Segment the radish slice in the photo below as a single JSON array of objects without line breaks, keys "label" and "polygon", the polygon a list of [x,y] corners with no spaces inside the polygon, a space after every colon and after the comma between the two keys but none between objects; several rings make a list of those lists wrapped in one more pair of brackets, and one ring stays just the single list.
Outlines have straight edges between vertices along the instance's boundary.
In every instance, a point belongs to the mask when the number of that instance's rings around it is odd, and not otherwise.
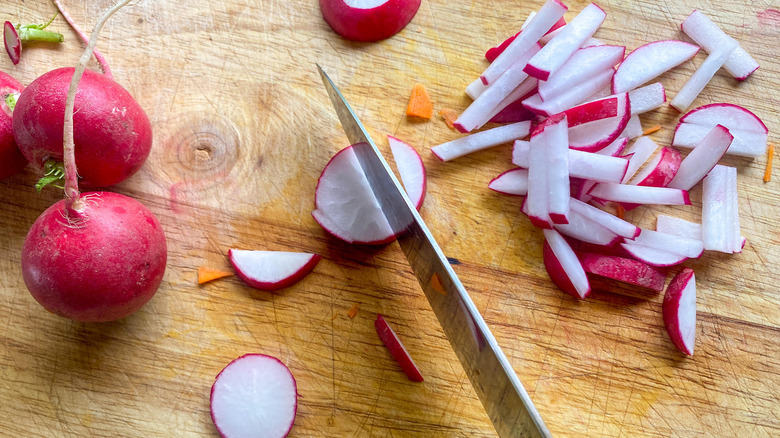
[{"label": "radish slice", "polygon": [[619,111],[619,103],[626,104],[617,97],[610,97],[585,103],[566,110],[561,113],[567,115],[568,127],[574,127],[585,123],[617,116]]},{"label": "radish slice", "polygon": [[633,239],[640,235],[640,228],[628,222],[598,208],[592,206],[579,200],[573,198],[569,201],[571,210],[604,227],[617,235],[621,236],[628,239]]},{"label": "radish slice", "polygon": [[626,184],[635,175],[637,171],[652,155],[659,146],[648,137],[640,137],[627,152],[626,155],[630,156],[628,168],[624,177],[621,183]]},{"label": "radish slice", "polygon": [[528,172],[526,169],[516,168],[504,172],[492,180],[488,185],[490,189],[503,194],[512,195],[526,195],[528,188]]},{"label": "radish slice", "polygon": [[611,80],[614,73],[614,69],[609,69],[596,75],[590,79],[547,101],[543,101],[540,95],[536,94],[524,100],[523,105],[530,111],[538,115],[549,116],[559,113],[590,98],[595,93],[607,86]]},{"label": "radish slice", "polygon": [[272,438],[282,438],[288,435],[293,425],[297,410],[297,388],[295,379],[288,368],[279,360],[270,356],[259,354],[247,354],[236,359],[230,363],[217,375],[210,394],[210,410],[212,419],[217,430],[222,437],[239,438],[252,438],[260,436]]},{"label": "radish slice", "polygon": [[531,121],[527,121],[498,127],[480,132],[432,147],[431,152],[442,161],[448,161],[478,151],[510,142],[528,135],[530,131],[531,125]]},{"label": "radish slice", "polygon": [[297,282],[313,270],[321,258],[320,255],[304,253],[273,251],[254,251],[230,249],[229,254],[230,261],[240,278],[249,285],[255,288],[266,291],[273,291],[287,287]]},{"label": "radish slice", "polygon": [[663,291],[665,285],[666,275],[664,271],[658,268],[636,260],[615,256],[591,253],[582,253],[579,257],[584,270],[587,273],[646,288],[657,291]]},{"label": "radish slice", "polygon": [[[568,224],[557,224],[553,225],[554,229],[563,234],[583,242],[601,246],[612,246],[620,242],[621,237],[616,234],[605,227],[581,214],[570,211]],[[521,211],[528,216],[528,198],[526,198],[521,206]],[[547,227],[549,230],[549,223]]]},{"label": "radish slice", "polygon": [[[737,129],[729,129],[730,133],[733,137],[731,144],[726,153],[732,155],[742,156],[755,158],[764,155],[766,150],[768,135]],[[687,148],[693,148],[702,141],[710,133],[714,126],[708,126],[689,123],[679,123],[676,128],[672,145]]]},{"label": "radish slice", "polygon": [[742,241],[740,233],[737,192],[737,170],[733,167],[716,165],[704,179],[702,201],[702,237],[705,249],[729,253],[740,252],[742,248]]},{"label": "radish slice", "polygon": [[[485,58],[492,63],[514,40],[520,33],[519,31],[517,34],[513,35],[508,38],[498,46],[487,50],[485,54]],[[560,18],[551,28],[546,35],[548,35],[555,30],[565,26],[566,22],[564,18]],[[537,11],[532,11],[526,19],[521,27],[521,31],[525,29],[530,23],[533,18],[537,15]],[[481,83],[482,83],[482,79],[476,79]]]},{"label": "radish slice", "polygon": [[551,228],[551,219],[549,215],[549,181],[547,165],[547,155],[546,150],[548,146],[544,135],[533,135],[529,143],[528,164],[528,195],[524,202],[525,211],[534,226],[541,228]]},{"label": "radish slice", "polygon": [[6,52],[14,65],[18,64],[20,60],[22,47],[21,44],[21,40],[15,27],[10,21],[5,21],[4,26],[4,43]]},{"label": "radish slice", "polygon": [[761,119],[752,112],[743,107],[737,105],[726,103],[715,103],[704,105],[688,112],[680,120],[680,122],[703,125],[711,128],[721,124],[730,130],[737,129],[751,132],[767,134],[768,129]]},{"label": "radish slice", "polygon": [[630,119],[630,101],[627,92],[617,96],[618,102],[618,114],[614,117],[593,121],[572,127],[569,132],[569,144],[572,149],[594,152],[602,149],[606,147],[616,140],[625,129]]},{"label": "radish slice", "polygon": [[377,41],[388,38],[399,32],[412,20],[420,6],[422,0],[319,0],[322,15],[324,19],[334,31],[346,39],[354,41],[369,42]]},{"label": "radish slice", "polygon": [[604,10],[592,3],[587,6],[552,39],[541,51],[530,59],[524,70],[530,76],[542,80],[548,80],[550,76],[561,68],[577,49],[598,30],[606,17]]},{"label": "radish slice", "polygon": [[569,165],[568,161],[569,153],[567,115],[552,116],[538,127],[534,135],[544,137],[545,147],[548,197],[548,212],[553,224],[567,224],[570,209],[569,205],[570,195]]},{"label": "radish slice", "polygon": [[661,107],[666,101],[666,94],[663,85],[659,82],[632,90],[629,93],[629,97],[631,104],[631,111],[632,115],[642,114]]},{"label": "radish slice", "polygon": [[422,382],[424,379],[416,365],[398,337],[383,317],[378,313],[375,322],[375,328],[379,337],[410,380],[414,382]]},{"label": "radish slice", "polygon": [[734,39],[729,37],[721,43],[721,47],[717,50],[711,53],[688,80],[683,87],[669,104],[681,112],[686,110],[718,71],[737,47],[738,43]]},{"label": "radish slice", "polygon": [[657,219],[656,231],[697,240],[702,240],[702,225],[671,216],[659,215]]},{"label": "radish slice", "polygon": [[391,227],[387,221],[379,203],[373,193],[351,145],[337,153],[325,167],[319,179],[315,193],[315,210],[311,213],[315,220],[327,231],[336,237],[349,243],[379,245],[393,241],[397,233]]},{"label": "radish slice", "polygon": [[473,100],[474,100],[488,88],[488,86],[484,85],[480,79],[476,79],[466,87],[465,93]]},{"label": "radish slice", "polygon": [[388,139],[394,159],[404,187],[410,199],[417,210],[421,208],[425,197],[427,186],[427,179],[425,167],[420,156],[414,148],[406,143],[392,136],[388,136]]},{"label": "radish slice", "polygon": [[522,101],[536,93],[538,80],[532,78],[526,78],[522,83],[505,98],[492,110],[488,116],[490,122],[501,123],[514,123],[533,119],[535,115],[523,107]]},{"label": "radish slice", "polygon": [[[555,28],[540,38],[539,42],[543,45],[547,44],[556,36],[563,31],[563,27],[565,27],[565,22],[564,25],[559,28]],[[588,48],[588,47],[605,45],[605,43],[595,38],[591,37],[586,40],[581,46],[581,48]]]},{"label": "radish slice", "polygon": [[629,120],[624,130],[620,135],[619,138],[625,138],[632,139],[637,138],[642,136],[644,131],[641,124],[640,118],[636,115],[632,115]]},{"label": "radish slice", "polygon": [[668,185],[669,187],[689,190],[697,183],[703,179],[718,162],[728,149],[733,139],[733,137],[726,128],[721,125],[717,125],[688,155],[682,162],[676,175]]},{"label": "radish slice", "polygon": [[565,64],[559,70],[546,81],[541,82],[539,86],[539,93],[541,98],[546,101],[558,96],[572,88],[577,86],[597,74],[609,70],[623,59],[625,52],[625,46],[616,46],[604,45],[589,47],[577,50]]},{"label": "radish slice", "polygon": [[454,124],[455,128],[464,133],[470,132],[483,126],[495,114],[494,110],[529,76],[521,70],[529,58],[539,51],[540,46],[537,44],[530,48],[527,52],[521,55],[519,60],[511,66],[494,82],[477,97],[458,118]]},{"label": "radish slice", "polygon": [[[569,173],[570,177],[580,178],[602,182],[620,182],[625,174],[627,168],[628,162],[625,158],[619,157],[613,157],[570,149],[568,152]],[[517,140],[514,144],[512,163],[520,167],[525,168],[529,168],[530,146],[528,141]]]},{"label": "radish slice", "polygon": [[603,149],[596,152],[598,154],[608,156],[617,157],[622,155],[628,143],[629,138],[619,138]]},{"label": "radish slice", "polygon": [[663,305],[663,318],[666,329],[674,345],[682,352],[687,355],[693,355],[694,351],[696,328],[696,288],[694,271],[689,268],[685,268],[673,278],[665,294]]},{"label": "radish slice", "polygon": [[547,0],[527,26],[489,66],[482,74],[480,78],[485,85],[492,84],[510,68],[534,46],[538,44],[539,39],[546,33],[562,18],[568,8],[558,0]]},{"label": "radish slice", "polygon": [[639,47],[628,55],[620,65],[612,81],[612,93],[626,92],[639,87],[658,76],[690,59],[698,53],[699,47],[689,43],[673,40],[663,40],[649,43]]},{"label": "radish slice", "polygon": [[680,152],[673,148],[667,147],[663,147],[649,163],[644,166],[646,167],[632,179],[631,184],[642,186],[664,187],[668,186],[669,182],[677,175],[682,159]]},{"label": "radish slice", "polygon": [[594,197],[606,201],[625,203],[653,204],[664,205],[691,205],[690,199],[687,191],[683,190],[668,188],[637,186],[612,183],[599,183],[590,190],[589,194]]},{"label": "radish slice", "polygon": [[554,256],[565,276],[572,285],[577,294],[577,298],[584,299],[590,292],[590,285],[585,272],[580,262],[575,253],[563,237],[556,230],[543,230],[547,242]]},{"label": "radish slice", "polygon": [[[725,33],[705,15],[698,10],[694,10],[689,16],[681,25],[681,29],[695,42],[705,50],[710,53],[721,49],[721,42],[728,37]],[[741,47],[737,47],[729,57],[723,66],[732,76],[738,80],[744,80],[759,68],[759,64]]]},{"label": "radish slice", "polygon": [[632,243],[635,244],[669,252],[690,258],[699,258],[702,254],[704,249],[702,240],[683,237],[650,230],[642,230]]},{"label": "radish slice", "polygon": [[677,265],[688,259],[685,256],[667,251],[632,243],[623,243],[619,246],[624,250],[632,257],[650,265],[658,267],[665,267]]}]

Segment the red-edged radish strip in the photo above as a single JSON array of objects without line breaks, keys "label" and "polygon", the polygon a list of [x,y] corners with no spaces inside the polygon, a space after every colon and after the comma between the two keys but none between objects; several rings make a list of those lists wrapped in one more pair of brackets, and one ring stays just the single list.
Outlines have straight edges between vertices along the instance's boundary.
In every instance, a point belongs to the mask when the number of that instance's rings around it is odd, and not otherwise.
[{"label": "red-edged radish strip", "polygon": [[682,353],[691,356],[694,352],[696,329],[696,288],[694,271],[689,268],[685,268],[672,279],[666,291],[663,302],[663,318],[666,329],[673,343]]},{"label": "red-edged radish strip", "polygon": [[660,205],[691,205],[690,199],[687,191],[683,190],[668,188],[639,186],[611,183],[600,183],[592,188],[588,194],[601,200],[623,203],[655,204]]},{"label": "red-edged radish strip", "polygon": [[[568,224],[557,224],[553,225],[554,229],[563,234],[582,242],[586,242],[595,245],[608,247],[613,246],[620,242],[622,238],[607,228],[583,215],[573,211],[570,211]],[[521,206],[521,211],[528,216],[528,198],[526,198]],[[548,223],[546,228],[550,228]]]},{"label": "red-edged radish strip", "polygon": [[[543,230],[546,241],[550,248],[555,260],[560,266],[560,270],[569,281],[577,294],[576,297],[583,299],[590,293],[590,284],[586,274],[576,254],[566,240],[555,230]],[[555,281],[552,274],[548,268],[548,272],[555,283]]]},{"label": "red-edged radish strip", "polygon": [[499,193],[510,195],[517,195],[522,196],[527,195],[528,187],[528,169],[516,168],[504,172],[492,180],[488,183],[488,188]]},{"label": "red-edged radish strip", "polygon": [[377,313],[377,317],[374,324],[379,337],[388,350],[410,380],[414,382],[422,382],[424,379],[413,360],[394,331],[381,315]]},{"label": "red-edged radish strip", "polygon": [[549,215],[549,181],[547,163],[547,155],[546,150],[548,146],[544,135],[532,135],[529,143],[528,164],[528,194],[524,201],[525,212],[533,225],[539,228],[551,228],[552,221]]},{"label": "red-edged radish strip", "polygon": [[473,130],[481,127],[494,115],[493,111],[519,86],[528,78],[528,75],[521,70],[529,58],[538,51],[540,47],[537,43],[528,50],[525,54],[521,55],[520,59],[508,69],[494,82],[477,97],[456,120],[454,125],[457,130],[463,133],[467,133]]},{"label": "red-edged radish strip", "polygon": [[617,116],[619,112],[619,104],[626,104],[617,97],[610,97],[589,102],[568,109],[559,114],[566,114],[569,127],[577,126],[585,123]]},{"label": "red-edged radish strip", "polygon": [[[698,10],[694,10],[681,24],[681,29],[685,33],[697,44],[709,53],[719,50],[721,46],[721,42],[728,37],[724,32],[705,15]],[[734,78],[741,81],[747,79],[753,72],[759,68],[759,64],[741,47],[737,47],[732,53],[726,61],[723,66]]]},{"label": "red-edged radish strip", "polygon": [[322,15],[324,19],[334,31],[346,39],[354,41],[369,42],[377,41],[391,37],[400,31],[412,20],[420,6],[422,0],[319,0]]},{"label": "red-edged radish strip", "polygon": [[642,136],[644,131],[642,127],[640,119],[638,115],[632,115],[627,123],[625,128],[618,138],[625,138],[632,139],[637,138]]},{"label": "red-edged radish strip", "polygon": [[553,252],[548,242],[545,240],[543,244],[543,262],[548,275],[554,284],[562,291],[578,299],[582,299],[579,292],[575,288],[561,264]]},{"label": "red-edged radish strip", "polygon": [[487,68],[480,77],[483,83],[487,85],[494,83],[501,76],[511,67],[519,61],[530,49],[538,44],[539,39],[551,29],[563,16],[568,9],[563,3],[558,0],[547,0],[530,22],[526,27]]},{"label": "red-edged radish strip", "polygon": [[626,156],[630,156],[628,168],[622,181],[623,185],[633,178],[637,171],[652,155],[659,146],[648,137],[640,137],[626,153]]},{"label": "red-edged radish strip", "polygon": [[721,42],[719,49],[711,53],[688,80],[669,104],[683,113],[691,104],[694,100],[701,92],[738,46],[738,43],[732,38],[729,37]]},{"label": "red-edged radish strip", "polygon": [[548,214],[554,224],[567,224],[570,209],[569,205],[570,195],[569,165],[568,160],[569,154],[568,127],[566,114],[550,117],[536,128],[534,135],[543,136],[546,147],[546,163],[548,198]]},{"label": "red-edged radish strip", "polygon": [[704,249],[702,240],[688,238],[651,230],[643,229],[639,235],[631,243],[656,249],[666,251],[690,258],[699,258],[702,254]]},{"label": "red-edged radish strip", "polygon": [[570,206],[571,210],[601,225],[617,235],[629,239],[633,239],[640,235],[640,228],[628,222],[598,208],[592,206],[573,197],[570,201]]},{"label": "red-edged radish strip", "polygon": [[714,103],[701,106],[686,113],[680,120],[680,122],[703,125],[711,128],[717,125],[722,125],[729,129],[737,129],[751,132],[767,134],[768,129],[761,119],[751,111],[743,107],[728,103]]},{"label": "red-edged radish strip", "polygon": [[682,162],[676,175],[669,183],[668,187],[690,190],[695,184],[702,180],[717,163],[726,152],[734,138],[727,129],[721,125],[717,125],[688,155]]},{"label": "red-edged radish strip", "polygon": [[617,157],[622,155],[628,143],[629,139],[625,137],[619,138],[603,149],[596,152],[598,154],[608,156]]},{"label": "red-edged radish strip", "polygon": [[[620,157],[614,157],[570,149],[568,152],[569,173],[570,177],[581,178],[587,180],[592,180],[600,182],[620,182],[625,174],[628,163],[627,159]],[[512,163],[520,167],[525,168],[529,168],[529,157],[530,145],[528,141],[517,140],[514,144]]]},{"label": "red-edged radish strip", "polygon": [[531,78],[526,78],[522,83],[505,98],[491,111],[487,117],[489,122],[500,123],[514,123],[527,120],[533,120],[534,114],[529,111],[523,106],[522,101],[536,93],[538,80]]},{"label": "red-edged radish strip", "polygon": [[228,254],[231,263],[240,278],[249,285],[255,288],[266,291],[273,291],[288,287],[294,284],[310,273],[320,260],[320,256],[316,254],[301,253],[295,252],[242,250],[230,249]]},{"label": "red-edged radish strip", "polygon": [[623,59],[625,52],[625,46],[602,45],[584,48],[577,50],[565,64],[553,75],[546,81],[539,83],[539,94],[544,101],[554,98],[589,79],[596,74],[609,70]]},{"label": "red-edged radish strip", "polygon": [[657,218],[656,231],[697,240],[702,240],[702,224],[691,222],[683,219],[665,215],[659,215]]},{"label": "red-edged radish strip", "polygon": [[601,150],[609,145],[619,137],[626,127],[630,118],[630,102],[627,92],[616,96],[618,103],[618,113],[616,116],[597,120],[571,127],[569,133],[569,143],[571,148],[583,151],[594,152]]},{"label": "red-edged radish strip", "polygon": [[663,291],[665,286],[666,274],[663,270],[640,261],[616,256],[591,253],[581,253],[579,256],[580,261],[586,273],[649,289],[656,291]]},{"label": "red-edged radish strip", "polygon": [[578,15],[565,26],[561,30],[542,50],[529,60],[524,70],[530,76],[545,81],[562,67],[575,51],[579,49],[588,38],[592,37],[601,25],[606,17],[604,10],[592,3],[584,8]]},{"label": "red-edged radish strip", "polygon": [[486,85],[484,85],[480,79],[476,79],[466,87],[465,92],[472,100],[476,100],[477,97],[485,91],[489,87]]},{"label": "red-edged radish strip", "polygon": [[580,103],[586,101],[609,84],[614,73],[614,69],[609,69],[599,73],[588,80],[547,101],[543,101],[540,95],[536,94],[524,100],[523,105],[530,111],[536,114],[544,116],[549,116],[559,113]]},{"label": "red-edged radish strip", "polygon": [[680,152],[673,148],[669,147],[663,147],[655,156],[651,161],[647,163],[643,169],[631,180],[631,184],[642,186],[662,187],[666,187],[673,178],[677,175],[682,159]]},{"label": "red-edged radish strip", "polygon": [[[514,40],[520,33],[519,31],[518,33],[509,37],[498,46],[488,49],[485,54],[485,58],[492,63]],[[548,35],[552,32],[566,25],[566,22],[564,18],[560,18],[545,35]],[[537,15],[537,11],[532,11],[526,19],[521,27],[521,31],[525,29],[530,23],[533,18]],[[477,80],[482,84],[482,80],[478,78]]]},{"label": "red-edged radish strip", "polygon": [[217,375],[210,394],[210,413],[215,426],[221,436],[227,438],[252,438],[260,436],[271,438],[285,438],[292,428],[297,411],[297,385],[292,373],[280,360],[271,356],[260,354],[247,354],[232,361]]},{"label": "red-edged radish strip", "polygon": [[400,178],[407,193],[410,199],[417,210],[421,209],[427,190],[427,177],[425,167],[420,156],[414,148],[406,143],[392,136],[388,136],[388,140]]},{"label": "red-edged radish strip", "polygon": [[327,164],[320,175],[315,193],[315,210],[311,213],[315,220],[329,233],[349,243],[379,245],[393,241],[397,233],[391,227],[387,221],[362,169],[351,145],[337,153]]},{"label": "red-edged radish strip", "polygon": [[525,137],[529,134],[531,126],[531,121],[525,121],[494,128],[459,138],[455,140],[431,147],[431,152],[442,161],[449,161],[467,154],[503,144]]},{"label": "red-edged radish strip", "polygon": [[[749,157],[753,158],[763,156],[766,152],[768,135],[763,133],[757,133],[733,128],[729,128],[730,133],[734,138],[725,154]],[[715,127],[688,123],[679,123],[676,128],[673,140],[671,145],[687,148],[693,148],[703,140],[710,131]]]},{"label": "red-edged radish strip", "polygon": [[631,104],[631,111],[632,115],[642,114],[661,107],[666,101],[666,93],[664,87],[659,81],[655,83],[629,91],[629,97]]},{"label": "red-edged radish strip", "polygon": [[698,53],[699,47],[689,43],[673,40],[663,40],[649,43],[639,47],[629,54],[619,66],[612,81],[612,93],[626,92],[639,87],[667,71],[692,58]]},{"label": "red-edged radish strip", "polygon": [[625,242],[620,244],[621,248],[627,252],[632,257],[652,266],[661,267],[667,267],[677,265],[688,259],[685,256],[667,251],[632,243]]},{"label": "red-edged radish strip", "polygon": [[741,252],[742,244],[740,233],[737,192],[737,170],[733,167],[716,165],[704,179],[702,197],[702,238],[705,250],[712,250],[727,253]]}]

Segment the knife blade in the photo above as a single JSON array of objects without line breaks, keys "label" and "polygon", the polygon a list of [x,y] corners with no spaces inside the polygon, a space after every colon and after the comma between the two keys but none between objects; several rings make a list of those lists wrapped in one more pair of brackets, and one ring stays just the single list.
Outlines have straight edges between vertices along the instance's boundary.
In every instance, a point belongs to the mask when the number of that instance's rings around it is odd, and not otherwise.
[{"label": "knife blade", "polygon": [[499,345],[432,235],[364,127],[336,86],[321,67],[316,65],[343,128],[357,156],[359,162],[390,226],[395,230],[402,230],[397,239],[434,312],[496,430],[500,437],[551,437],[550,433]]}]

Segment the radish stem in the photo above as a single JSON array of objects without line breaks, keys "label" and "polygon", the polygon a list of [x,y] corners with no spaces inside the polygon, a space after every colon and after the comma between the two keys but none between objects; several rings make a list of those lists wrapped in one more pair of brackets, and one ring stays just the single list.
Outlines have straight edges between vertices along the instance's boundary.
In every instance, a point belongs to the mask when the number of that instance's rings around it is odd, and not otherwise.
[{"label": "radish stem", "polygon": [[79,82],[93,53],[100,31],[107,20],[118,10],[130,2],[130,0],[122,0],[106,12],[98,21],[95,26],[86,48],[81,57],[76,67],[70,83],[66,101],[64,125],[64,143],[63,147],[64,153],[65,184],[66,205],[69,211],[78,212],[83,211],[84,206],[80,199],[80,195],[78,187],[78,176],[75,159],[75,152],[73,118],[75,98]]},{"label": "radish stem", "polygon": [[[76,23],[74,19],[71,17],[62,4],[60,0],[53,0],[59,11],[72,28],[82,40],[85,44],[89,44],[89,39]],[[107,60],[103,56],[97,48],[93,49],[93,53],[103,72],[109,78],[114,79]],[[128,2],[123,2],[122,6]]]},{"label": "radish stem", "polygon": [[18,29],[18,37],[22,42],[31,41],[52,42],[59,43],[64,42],[64,37],[61,33],[45,30],[53,21],[57,15],[56,13],[47,23],[40,25],[19,25],[15,27]]}]

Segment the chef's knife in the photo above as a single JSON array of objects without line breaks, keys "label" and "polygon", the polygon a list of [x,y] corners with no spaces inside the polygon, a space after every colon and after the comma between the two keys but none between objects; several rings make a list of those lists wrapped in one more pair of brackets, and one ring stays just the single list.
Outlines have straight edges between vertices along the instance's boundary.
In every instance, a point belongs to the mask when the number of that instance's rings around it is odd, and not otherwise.
[{"label": "chef's knife", "polygon": [[435,240],[367,132],[338,89],[321,67],[316,65],[344,130],[355,151],[359,162],[392,230],[402,230],[397,240],[406,256],[445,333],[500,437],[550,437],[549,432],[508,360]]}]

